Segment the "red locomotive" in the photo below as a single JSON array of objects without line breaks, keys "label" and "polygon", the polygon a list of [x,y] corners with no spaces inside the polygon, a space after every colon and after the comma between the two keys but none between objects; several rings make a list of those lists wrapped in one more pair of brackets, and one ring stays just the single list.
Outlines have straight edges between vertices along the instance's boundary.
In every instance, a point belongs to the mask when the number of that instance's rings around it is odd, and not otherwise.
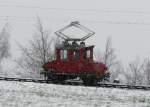
[{"label": "red locomotive", "polygon": [[[71,24],[56,32],[55,33],[55,34],[63,39],[65,39],[64,40],[61,45],[56,47],[55,54],[56,52],[56,56],[55,60],[49,62],[43,65],[44,71],[42,74],[44,74],[46,78],[51,80],[54,82],[58,81],[61,82],[70,79],[74,79],[78,77],[80,77],[80,79],[82,79],[85,84],[92,84],[100,80],[106,79],[109,75],[110,74],[105,71],[107,71],[107,67],[102,63],[98,63],[93,61],[93,50],[94,46],[86,46],[84,41],[88,38],[92,36],[94,33],[94,32],[79,24],[79,22],[72,22]],[[71,38],[64,34],[63,31],[71,27],[74,27],[79,29],[87,33],[87,35],[81,38]]]}]

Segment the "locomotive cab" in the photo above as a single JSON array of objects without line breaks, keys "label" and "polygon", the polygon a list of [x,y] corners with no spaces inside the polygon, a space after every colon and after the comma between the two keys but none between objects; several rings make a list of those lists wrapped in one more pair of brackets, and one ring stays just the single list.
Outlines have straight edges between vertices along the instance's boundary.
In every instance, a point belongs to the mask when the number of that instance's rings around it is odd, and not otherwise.
[{"label": "locomotive cab", "polygon": [[73,46],[68,47],[70,46],[65,47],[63,46],[61,47],[57,47],[56,50],[56,60],[59,61],[65,61],[63,62],[68,61],[91,61],[89,62],[93,61],[93,48],[94,46],[85,47],[84,45],[84,47],[80,45],[81,46],[79,46],[75,48],[71,47]]}]

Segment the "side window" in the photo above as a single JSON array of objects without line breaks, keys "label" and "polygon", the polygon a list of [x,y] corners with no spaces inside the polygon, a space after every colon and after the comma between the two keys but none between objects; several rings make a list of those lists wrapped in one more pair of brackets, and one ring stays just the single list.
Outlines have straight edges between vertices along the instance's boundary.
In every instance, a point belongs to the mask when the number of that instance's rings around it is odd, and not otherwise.
[{"label": "side window", "polygon": [[80,56],[79,52],[78,51],[74,51],[73,56],[74,54],[74,59],[77,60],[79,60]]},{"label": "side window", "polygon": [[90,58],[90,50],[87,50],[86,53],[86,58]]},{"label": "side window", "polygon": [[66,60],[68,58],[67,54],[67,50],[61,50],[60,54],[61,52],[61,58],[62,60]]},{"label": "side window", "polygon": [[90,58],[90,50],[85,50],[84,53],[84,59],[86,59]]}]

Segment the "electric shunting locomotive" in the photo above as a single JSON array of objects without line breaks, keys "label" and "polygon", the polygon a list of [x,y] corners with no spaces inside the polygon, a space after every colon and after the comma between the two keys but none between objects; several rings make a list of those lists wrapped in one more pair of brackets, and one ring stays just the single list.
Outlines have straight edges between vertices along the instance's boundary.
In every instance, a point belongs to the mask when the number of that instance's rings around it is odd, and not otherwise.
[{"label": "electric shunting locomotive", "polygon": [[[70,24],[59,30],[54,33],[63,40],[61,44],[61,45],[56,46],[55,51],[55,59],[44,64],[43,66],[44,70],[42,73],[46,78],[48,80],[50,80],[54,82],[62,82],[69,79],[74,79],[78,77],[86,84],[94,84],[95,82],[103,80],[109,78],[109,73],[107,72],[107,68],[105,64],[96,62],[93,59],[93,53],[94,45],[88,46],[86,46],[85,41],[87,39],[93,35],[95,34],[95,33],[79,23],[78,21],[74,21],[76,22],[71,22]],[[71,37],[65,34],[64,31],[70,28],[75,28],[83,31],[85,35],[85,36],[81,38]]]}]

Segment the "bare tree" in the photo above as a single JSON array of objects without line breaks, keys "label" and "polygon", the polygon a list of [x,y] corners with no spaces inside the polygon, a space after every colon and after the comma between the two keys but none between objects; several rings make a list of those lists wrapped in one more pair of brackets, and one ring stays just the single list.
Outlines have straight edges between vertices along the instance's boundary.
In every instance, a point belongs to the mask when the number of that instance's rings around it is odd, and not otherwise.
[{"label": "bare tree", "polygon": [[144,75],[145,78],[144,79],[145,84],[150,85],[150,62],[149,58],[146,58],[144,62],[145,62],[143,67]]},{"label": "bare tree", "polygon": [[124,78],[120,78],[123,77],[125,77],[123,73],[124,71],[123,64],[119,61],[117,61],[117,63],[113,65],[109,71],[110,73],[110,79],[113,83],[115,79],[116,80],[119,80],[119,82],[125,83]]},{"label": "bare tree", "polygon": [[106,41],[105,51],[103,57],[104,64],[106,64],[106,66],[107,66],[109,70],[116,64],[117,64],[118,61],[117,60],[116,54],[113,52],[115,52],[113,47],[112,49],[112,39],[109,37]]},{"label": "bare tree", "polygon": [[19,67],[24,70],[29,72],[28,78],[29,76],[31,77],[37,74],[38,73],[39,75],[42,69],[42,65],[50,60],[54,57],[54,53],[51,48],[52,44],[55,40],[51,35],[50,37],[50,32],[47,30],[45,30],[43,25],[39,17],[37,17],[37,23],[35,27],[36,29],[36,31],[34,35],[32,40],[31,40],[27,46],[23,46],[19,44],[18,44],[22,52],[22,55],[20,59],[16,61]]},{"label": "bare tree", "polygon": [[6,23],[0,32],[0,74],[3,75],[6,73],[3,69],[2,67],[2,63],[3,59],[8,58],[10,55],[10,46],[9,39],[10,35],[9,30],[9,25],[10,24]]},{"label": "bare tree", "polygon": [[9,37],[10,36],[9,31],[9,30],[8,26],[9,28],[8,24],[5,24],[1,32],[0,33],[0,63],[4,58],[8,58],[6,57],[10,56],[10,50]]},{"label": "bare tree", "polygon": [[126,76],[128,80],[128,83],[134,85],[143,84],[143,64],[145,63],[140,63],[140,61],[137,57],[135,60],[130,63],[128,68],[127,71],[130,71],[126,73]]},{"label": "bare tree", "polygon": [[108,37],[106,41],[105,49],[103,53],[101,52],[97,52],[96,55],[94,55],[98,61],[103,63],[107,66],[108,70],[109,74],[110,72],[111,81],[113,81],[116,77],[117,79],[117,77],[119,73],[118,74],[119,69],[122,69],[121,64],[117,59],[114,48],[112,46],[112,41],[111,37]]},{"label": "bare tree", "polygon": [[103,56],[103,63],[106,64],[106,65],[108,69],[109,74],[110,72],[110,80],[113,81],[115,81],[113,80],[117,78],[119,73],[118,72],[119,69],[121,69],[121,65],[119,61],[117,59],[114,48],[112,46],[112,40],[110,36],[109,39],[108,37],[106,41],[105,50]]}]

